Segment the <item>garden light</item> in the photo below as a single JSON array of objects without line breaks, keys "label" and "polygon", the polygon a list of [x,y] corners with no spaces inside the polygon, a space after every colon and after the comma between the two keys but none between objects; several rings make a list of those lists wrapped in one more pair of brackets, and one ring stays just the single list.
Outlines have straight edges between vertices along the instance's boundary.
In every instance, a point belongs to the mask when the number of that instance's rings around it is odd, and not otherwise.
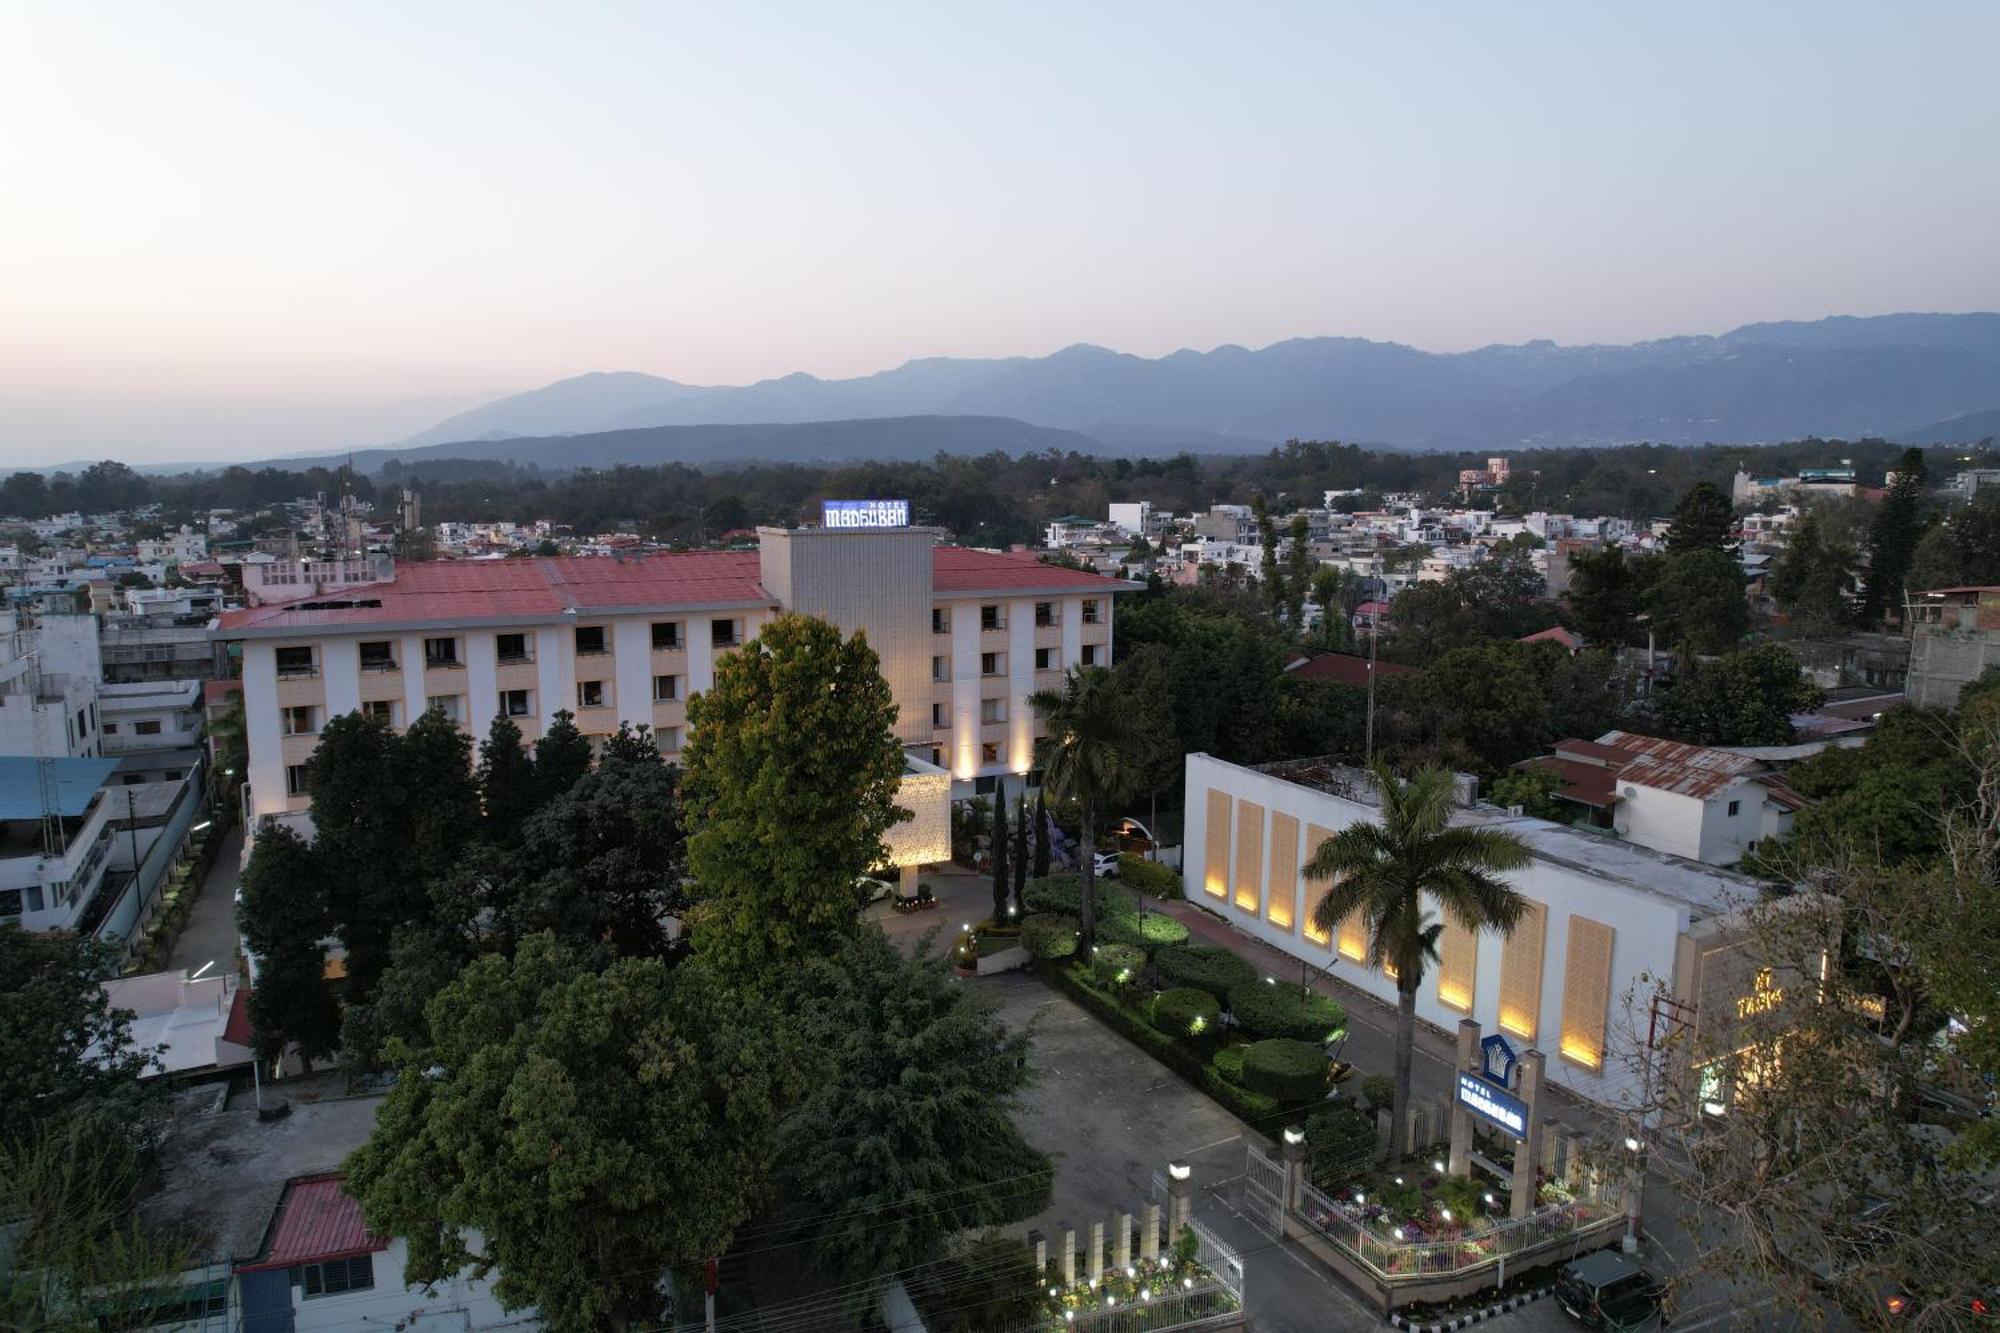
[{"label": "garden light", "polygon": [[1053,1286],[1048,1289],[1048,1295],[1053,1298],[1058,1296],[1058,1289]]},{"label": "garden light", "polygon": [[1641,1150],[1642,1145],[1639,1139],[1629,1135],[1624,1142],[1627,1150],[1635,1153]]},{"label": "garden light", "polygon": [[1128,1266],[1125,1271],[1128,1279],[1136,1279],[1136,1267]]},{"label": "garden light", "polygon": [[1142,1288],[1139,1296],[1142,1301],[1149,1301],[1151,1298],[1150,1290],[1147,1288]]},{"label": "garden light", "polygon": [[1405,1238],[1404,1230],[1400,1227],[1395,1227],[1392,1232],[1394,1239],[1402,1242]]},{"label": "garden light", "polygon": [[1064,1314],[1065,1322],[1074,1322],[1074,1310],[1065,1310]]},{"label": "garden light", "polygon": [[1445,1172],[1446,1168],[1445,1162],[1441,1160],[1433,1161],[1433,1170],[1441,1174]]},{"label": "garden light", "polygon": [[1276,981],[1275,977],[1267,975],[1264,979],[1267,985],[1276,986]]},{"label": "garden light", "polygon": [[1451,1213],[1449,1209],[1444,1207],[1440,1207],[1439,1212],[1440,1218],[1445,1221],[1451,1221]]},{"label": "garden light", "polygon": [[1494,1205],[1496,1202],[1495,1196],[1491,1192],[1484,1194],[1484,1202],[1490,1206]]},{"label": "garden light", "polygon": [[1394,1184],[1400,1187],[1404,1185],[1404,1179],[1400,1176],[1394,1177]]},{"label": "garden light", "polygon": [[1306,1136],[1304,1129],[1295,1125],[1286,1127],[1283,1131],[1283,1137],[1286,1144],[1295,1146],[1304,1143]]},{"label": "garden light", "polygon": [[1183,1285],[1184,1289],[1191,1289],[1192,1285],[1193,1285],[1191,1277],[1183,1277]]},{"label": "garden light", "polygon": [[1115,1296],[1107,1292],[1105,1302],[1106,1307],[1109,1308],[1115,1305]]},{"label": "garden light", "polygon": [[1171,1178],[1177,1180],[1183,1180],[1188,1179],[1191,1173],[1191,1168],[1188,1164],[1180,1162],[1171,1162],[1168,1167],[1168,1173]]},{"label": "garden light", "polygon": [[1361,1191],[1357,1190],[1355,1194],[1355,1200],[1357,1204],[1365,1204],[1365,1194]]}]

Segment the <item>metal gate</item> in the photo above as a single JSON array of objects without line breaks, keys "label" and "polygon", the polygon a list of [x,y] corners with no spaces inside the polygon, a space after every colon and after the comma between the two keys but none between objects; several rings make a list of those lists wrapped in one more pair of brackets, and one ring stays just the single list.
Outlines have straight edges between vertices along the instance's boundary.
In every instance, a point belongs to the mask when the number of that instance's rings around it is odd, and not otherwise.
[{"label": "metal gate", "polygon": [[1275,1239],[1282,1239],[1284,1232],[1286,1173],[1282,1162],[1253,1143],[1246,1146],[1246,1160],[1242,1194],[1243,1212],[1252,1223]]}]

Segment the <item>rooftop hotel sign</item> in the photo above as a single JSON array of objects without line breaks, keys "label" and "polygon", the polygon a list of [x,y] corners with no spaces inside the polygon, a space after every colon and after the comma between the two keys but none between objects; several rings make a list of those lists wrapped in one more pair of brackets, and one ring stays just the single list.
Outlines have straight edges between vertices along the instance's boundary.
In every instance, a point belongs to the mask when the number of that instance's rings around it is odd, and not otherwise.
[{"label": "rooftop hotel sign", "polygon": [[904,527],[909,525],[909,502],[905,500],[874,500],[823,500],[823,527],[827,529],[871,529]]}]

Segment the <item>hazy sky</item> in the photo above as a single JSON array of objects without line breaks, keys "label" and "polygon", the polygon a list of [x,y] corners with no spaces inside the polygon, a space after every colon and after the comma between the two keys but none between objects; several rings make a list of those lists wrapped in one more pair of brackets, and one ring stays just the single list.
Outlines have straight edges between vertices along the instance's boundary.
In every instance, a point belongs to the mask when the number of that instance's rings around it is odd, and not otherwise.
[{"label": "hazy sky", "polygon": [[1993,100],[2000,4],[1861,3],[1112,5],[818,4],[77,3],[0,1],[0,464],[261,456],[399,438],[472,401],[591,369],[640,369],[695,383],[865,373],[917,356],[1043,353],[1080,340],[1143,354],[1350,333],[1448,351],[1500,340],[1617,341],[1835,313],[2000,308],[2000,105]]}]

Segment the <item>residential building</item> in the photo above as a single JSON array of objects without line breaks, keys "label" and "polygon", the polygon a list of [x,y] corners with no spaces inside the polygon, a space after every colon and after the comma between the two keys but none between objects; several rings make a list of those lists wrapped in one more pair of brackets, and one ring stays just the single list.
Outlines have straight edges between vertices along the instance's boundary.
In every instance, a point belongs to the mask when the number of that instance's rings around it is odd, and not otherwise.
[{"label": "residential building", "polygon": [[101,752],[108,755],[128,755],[142,752],[197,747],[203,742],[202,681],[189,679],[129,684],[106,684],[100,689],[98,704],[101,727]]},{"label": "residential building", "polygon": [[112,1008],[132,1012],[131,1035],[134,1047],[158,1052],[159,1070],[145,1076],[175,1079],[203,1079],[247,1067],[253,1058],[248,1006],[249,987],[241,982],[230,958],[220,958],[192,973],[186,969],[109,979],[100,984]]},{"label": "residential building", "polygon": [[[1518,816],[1472,800],[1472,779],[1463,777],[1452,823],[1515,833],[1531,847],[1529,865],[1504,876],[1529,906],[1510,934],[1470,930],[1443,914],[1437,962],[1423,980],[1416,1002],[1418,1019],[1449,1034],[1467,1016],[1522,1046],[1547,1049],[1546,1077],[1595,1103],[1628,1106],[1640,1089],[1634,1050],[1648,1031],[1648,1006],[1658,988],[1675,1021],[1726,1022],[1736,1002],[1791,983],[1747,964],[1740,909],[1758,899],[1758,884],[1747,878],[1550,821]],[[1357,915],[1321,932],[1312,915],[1325,886],[1305,879],[1301,870],[1322,842],[1352,824],[1380,819],[1378,798],[1368,773],[1317,759],[1246,768],[1197,753],[1186,758],[1185,893],[1238,929],[1389,1004],[1398,1000],[1393,974],[1368,964],[1367,931]],[[1731,1098],[1719,1088],[1713,1104],[1723,1114]]]},{"label": "residential building", "polygon": [[1127,538],[1142,536],[1149,537],[1155,535],[1156,529],[1153,505],[1148,501],[1114,502],[1109,504],[1107,514],[1109,524],[1116,528]]},{"label": "residential building", "polygon": [[1910,702],[1923,707],[1954,707],[1963,686],[1979,677],[1989,666],[2000,665],[2000,586],[1974,585],[1910,593],[1904,629],[1910,644],[1905,691]]},{"label": "residential building", "polygon": [[208,627],[220,609],[220,604],[210,609],[185,613],[105,614],[100,621],[99,638],[104,680],[113,684],[171,680],[208,680],[231,675],[225,647],[211,638]]},{"label": "residential building", "polygon": [[504,712],[532,743],[561,709],[575,714],[579,728],[600,743],[623,722],[651,725],[670,757],[686,744],[686,699],[712,685],[717,659],[748,642],[775,615],[791,610],[825,617],[847,631],[866,630],[898,703],[897,729],[917,776],[947,776],[954,798],[1023,785],[1041,724],[1026,700],[1074,666],[1111,663],[1113,599],[1134,584],[1039,562],[1031,554],[986,552],[941,544],[931,529],[761,529],[756,550],[407,564],[376,583],[225,613],[214,632],[219,640],[241,642],[252,816],[295,814],[309,809],[304,767],[328,718],[366,709],[401,729],[432,705],[478,736]]},{"label": "residential building", "polygon": [[97,696],[101,670],[96,622],[92,616],[69,614],[28,615],[18,611],[0,612],[0,756],[91,757],[100,752]]},{"label": "residential building", "polygon": [[119,762],[113,759],[64,757],[40,760],[30,757],[0,756],[0,925],[13,923],[32,931],[76,929],[105,885],[114,849],[116,794],[109,781]]}]

